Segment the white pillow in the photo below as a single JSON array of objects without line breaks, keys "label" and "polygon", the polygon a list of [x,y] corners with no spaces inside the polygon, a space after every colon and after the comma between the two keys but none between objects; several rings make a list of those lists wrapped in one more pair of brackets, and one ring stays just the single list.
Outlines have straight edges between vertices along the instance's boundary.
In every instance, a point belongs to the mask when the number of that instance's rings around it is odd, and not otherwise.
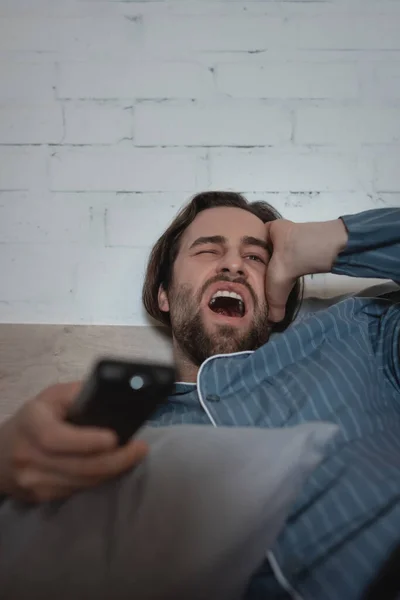
[{"label": "white pillow", "polygon": [[206,599],[233,600],[241,598],[251,576],[259,566],[280,532],[290,509],[308,476],[323,458],[326,447],[338,430],[337,426],[323,423],[310,423],[286,429],[216,428],[209,426],[180,426],[144,429],[139,436],[150,443],[151,451],[144,463],[134,471],[94,490],[77,494],[66,501],[28,509],[7,500],[0,510],[1,556],[0,565],[1,600],[49,600],[103,600],[202,600]]}]

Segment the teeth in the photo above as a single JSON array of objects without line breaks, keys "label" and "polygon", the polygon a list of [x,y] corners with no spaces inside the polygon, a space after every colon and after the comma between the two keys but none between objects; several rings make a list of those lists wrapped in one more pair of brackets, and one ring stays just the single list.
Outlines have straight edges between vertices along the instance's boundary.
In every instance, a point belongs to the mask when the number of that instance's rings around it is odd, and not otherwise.
[{"label": "teeth", "polygon": [[244,302],[242,296],[234,292],[232,292],[224,290],[219,290],[212,296],[212,300],[218,297],[224,296],[225,297],[231,297],[241,301]]}]

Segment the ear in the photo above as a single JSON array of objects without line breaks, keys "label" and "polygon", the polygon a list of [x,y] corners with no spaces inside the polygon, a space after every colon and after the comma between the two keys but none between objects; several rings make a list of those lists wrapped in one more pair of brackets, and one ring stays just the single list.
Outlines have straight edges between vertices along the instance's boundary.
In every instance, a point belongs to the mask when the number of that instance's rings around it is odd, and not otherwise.
[{"label": "ear", "polygon": [[163,312],[169,312],[169,304],[167,294],[162,285],[160,285],[158,292],[158,303],[159,309]]}]

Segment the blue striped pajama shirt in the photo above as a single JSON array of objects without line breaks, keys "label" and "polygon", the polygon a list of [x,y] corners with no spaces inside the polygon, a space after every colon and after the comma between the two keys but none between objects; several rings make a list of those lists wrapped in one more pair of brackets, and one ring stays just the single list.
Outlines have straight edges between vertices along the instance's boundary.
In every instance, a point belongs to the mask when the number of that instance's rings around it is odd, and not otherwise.
[{"label": "blue striped pajama shirt", "polygon": [[[290,427],[304,422],[321,420],[337,423],[341,430],[326,458],[306,483],[270,556],[250,582],[245,600],[299,598],[306,600],[357,600],[369,581],[400,537],[400,303],[400,294],[396,292],[380,298],[352,297],[320,312],[304,316],[283,333],[273,336],[270,341],[256,351],[210,357],[200,368],[196,384],[177,383],[169,402],[154,415],[151,425],[198,424],[221,426]],[[400,208],[372,210],[342,218],[349,233],[349,242],[334,264],[332,272],[352,276],[400,280]]]}]

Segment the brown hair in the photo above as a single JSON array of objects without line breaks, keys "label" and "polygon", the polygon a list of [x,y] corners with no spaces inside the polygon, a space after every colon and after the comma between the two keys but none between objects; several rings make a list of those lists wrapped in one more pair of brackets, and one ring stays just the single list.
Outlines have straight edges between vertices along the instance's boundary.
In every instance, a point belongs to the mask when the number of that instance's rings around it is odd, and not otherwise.
[{"label": "brown hair", "polygon": [[[200,212],[207,209],[217,207],[235,207],[248,211],[260,218],[264,223],[277,219],[282,218],[278,211],[265,201],[249,202],[242,194],[226,191],[208,191],[196,195],[182,208],[169,226],[153,247],[148,261],[142,293],[142,301],[148,314],[163,325],[170,326],[169,313],[160,310],[158,304],[158,292],[161,284],[166,292],[171,284],[174,263],[179,251],[182,234]],[[303,281],[299,278],[290,294],[286,307],[286,312],[284,320],[274,325],[272,332],[284,331],[290,325],[297,315],[303,296]]]}]

